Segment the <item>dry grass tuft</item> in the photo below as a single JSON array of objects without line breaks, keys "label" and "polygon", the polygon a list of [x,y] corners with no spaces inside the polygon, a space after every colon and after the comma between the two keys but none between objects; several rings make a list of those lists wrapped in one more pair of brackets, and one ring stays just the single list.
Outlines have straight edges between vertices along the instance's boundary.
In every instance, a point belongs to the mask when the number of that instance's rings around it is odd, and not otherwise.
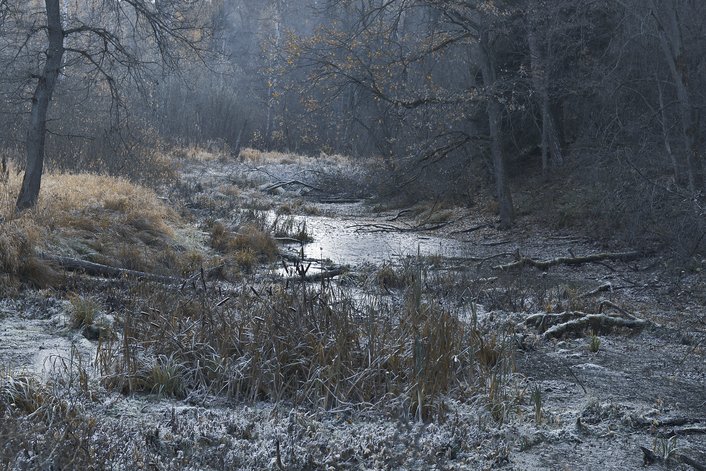
[{"label": "dry grass tuft", "polygon": [[17,283],[28,283],[36,287],[43,288],[54,285],[59,279],[59,275],[48,265],[36,257],[35,248],[43,236],[43,230],[30,218],[19,218],[0,222],[0,292],[8,293],[17,288]]},{"label": "dry grass tuft", "polygon": [[45,285],[52,277],[48,268],[31,256],[35,249],[80,258],[85,258],[95,262],[142,271],[156,271],[162,273],[173,273],[192,263],[181,264],[179,253],[186,251],[174,242],[174,228],[186,227],[179,215],[160,200],[154,191],[121,178],[91,174],[45,174],[37,207],[18,215],[14,215],[14,200],[21,184],[20,175],[10,172],[1,184],[0,205],[4,222],[0,226],[0,270],[14,277],[20,275],[38,285]]},{"label": "dry grass tuft", "polygon": [[273,261],[278,252],[278,248],[273,238],[266,232],[255,224],[246,224],[240,228],[238,232],[233,232],[220,222],[216,222],[211,225],[210,243],[211,247],[226,255],[234,255],[238,258],[244,259],[252,256],[256,257],[258,261]]},{"label": "dry grass tuft", "polygon": [[216,151],[191,146],[193,147],[186,147],[174,149],[170,154],[172,158],[202,162],[210,162],[219,160],[223,160],[230,151],[227,147],[219,149]]}]

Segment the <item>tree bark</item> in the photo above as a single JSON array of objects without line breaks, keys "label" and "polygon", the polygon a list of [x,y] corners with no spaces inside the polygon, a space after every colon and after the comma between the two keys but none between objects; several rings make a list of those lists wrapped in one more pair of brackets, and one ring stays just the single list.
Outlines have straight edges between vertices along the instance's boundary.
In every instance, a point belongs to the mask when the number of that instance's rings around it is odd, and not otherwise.
[{"label": "tree bark", "polygon": [[40,189],[44,162],[47,114],[62,65],[64,50],[64,35],[62,26],[60,4],[60,0],[45,0],[47,16],[48,44],[47,55],[42,74],[39,78],[32,100],[29,129],[27,133],[26,154],[27,159],[25,172],[20,192],[16,204],[17,212],[33,207],[37,201]]},{"label": "tree bark", "polygon": [[485,89],[488,95],[486,98],[487,102],[486,110],[488,115],[489,130],[491,145],[491,154],[493,165],[497,199],[499,205],[500,225],[501,229],[507,229],[512,225],[514,218],[514,209],[512,199],[507,180],[504,156],[501,145],[501,107],[497,100],[490,91],[495,84],[496,78],[487,32],[482,32],[479,47],[479,60]]}]

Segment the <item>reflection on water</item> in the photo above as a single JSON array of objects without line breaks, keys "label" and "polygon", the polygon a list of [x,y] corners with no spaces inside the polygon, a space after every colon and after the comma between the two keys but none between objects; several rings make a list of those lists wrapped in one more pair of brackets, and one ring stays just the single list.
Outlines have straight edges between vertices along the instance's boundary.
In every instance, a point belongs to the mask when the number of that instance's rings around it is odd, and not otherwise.
[{"label": "reflection on water", "polygon": [[[338,265],[358,265],[362,263],[373,263],[378,264],[393,258],[411,256],[419,254],[424,256],[437,255],[448,257],[460,257],[470,253],[470,244],[466,242],[408,232],[371,232],[365,225],[374,221],[342,219],[320,216],[296,216],[297,222],[306,221],[307,230],[315,241],[304,246],[305,258],[314,260],[327,259]],[[298,251],[299,247],[290,245],[291,252]]]}]

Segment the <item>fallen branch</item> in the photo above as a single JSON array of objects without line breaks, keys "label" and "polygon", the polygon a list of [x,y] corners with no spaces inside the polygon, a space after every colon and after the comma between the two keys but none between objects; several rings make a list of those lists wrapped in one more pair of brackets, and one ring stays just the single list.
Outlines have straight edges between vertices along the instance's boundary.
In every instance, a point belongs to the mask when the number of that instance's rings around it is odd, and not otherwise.
[{"label": "fallen branch", "polygon": [[316,282],[327,280],[346,273],[350,270],[346,267],[334,268],[336,269],[326,270],[312,275],[300,276],[291,276],[284,279],[288,282],[293,281]]},{"label": "fallen branch", "polygon": [[697,435],[706,435],[706,427],[700,426],[687,426],[685,427],[677,427],[661,432],[657,433],[657,437],[670,438],[674,436]]},{"label": "fallen branch", "polygon": [[631,320],[639,319],[635,315],[623,308],[617,305],[611,301],[603,298],[599,305],[599,313],[603,313],[605,307],[610,307],[614,309],[627,318]]},{"label": "fallen branch", "polygon": [[141,279],[163,283],[181,283],[185,280],[179,278],[159,275],[133,270],[115,267],[68,257],[56,256],[45,254],[38,256],[43,260],[55,264],[68,271],[82,272],[92,276],[98,276],[114,278],[128,277]]},{"label": "fallen branch", "polygon": [[274,240],[278,242],[285,243],[295,243],[299,244],[305,242],[300,239],[291,237],[273,237]]},{"label": "fallen branch", "polygon": [[603,284],[594,289],[579,295],[579,298],[583,298],[593,296],[602,292],[609,291],[613,291],[613,285],[609,282],[607,282]]},{"label": "fallen branch", "polygon": [[412,212],[412,210],[410,209],[402,209],[404,210],[400,210],[397,215],[389,219],[386,220],[389,222],[393,222],[401,217],[403,215]]},{"label": "fallen branch", "polygon": [[585,256],[569,257],[559,257],[547,260],[539,260],[526,257],[520,257],[517,261],[503,265],[498,265],[493,268],[497,269],[505,270],[523,267],[527,265],[544,270],[556,265],[578,265],[588,263],[597,262],[605,260],[615,260],[626,261],[635,259],[641,256],[639,252],[635,251],[631,252],[599,253]]},{"label": "fallen branch", "polygon": [[411,227],[400,227],[390,224],[380,224],[376,223],[368,224],[356,224],[349,227],[355,228],[356,232],[364,231],[372,233],[385,233],[390,232],[409,233],[438,230],[456,221],[454,220],[433,224],[422,224]]},{"label": "fallen branch", "polygon": [[544,332],[543,336],[545,339],[560,338],[568,334],[581,335],[585,330],[590,330],[597,334],[606,333],[618,328],[625,328],[637,331],[640,331],[649,325],[648,321],[640,319],[628,319],[600,314],[587,314],[580,318],[571,320],[555,325]]},{"label": "fallen branch", "polygon": [[274,190],[285,186],[292,185],[296,185],[305,187],[316,191],[323,192],[323,190],[319,188],[309,184],[302,182],[298,180],[291,180],[289,181],[283,181],[277,182],[266,187],[261,190],[264,192],[270,192]]},{"label": "fallen branch", "polygon": [[587,313],[567,311],[568,312],[556,313],[542,313],[531,315],[525,319],[524,324],[536,328],[542,333],[551,327],[568,322],[572,320],[580,319],[588,315]]}]

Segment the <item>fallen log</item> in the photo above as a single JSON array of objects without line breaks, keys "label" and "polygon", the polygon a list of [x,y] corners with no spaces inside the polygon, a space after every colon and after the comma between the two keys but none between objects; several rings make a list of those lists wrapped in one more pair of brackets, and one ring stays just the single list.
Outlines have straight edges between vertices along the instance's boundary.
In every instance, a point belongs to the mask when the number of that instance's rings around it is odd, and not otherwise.
[{"label": "fallen log", "polygon": [[600,314],[588,314],[583,317],[555,325],[545,331],[543,335],[544,339],[560,338],[568,334],[581,335],[585,330],[590,330],[597,334],[607,333],[617,328],[625,328],[637,331],[640,331],[649,325],[648,321],[640,319],[628,319]]},{"label": "fallen log", "polygon": [[266,193],[277,189],[285,186],[294,185],[302,186],[316,191],[323,192],[323,190],[319,188],[301,181],[297,180],[290,180],[288,181],[280,181],[270,185],[263,188],[262,187],[262,191]]},{"label": "fallen log", "polygon": [[544,270],[556,265],[579,265],[587,263],[598,262],[606,260],[615,260],[626,261],[633,260],[639,257],[640,253],[636,251],[630,252],[601,253],[583,256],[561,257],[545,260],[538,260],[522,256],[514,262],[502,265],[498,265],[493,268],[503,270],[519,268],[526,266],[530,266]]},{"label": "fallen log", "polygon": [[525,319],[524,324],[536,328],[542,333],[549,329],[549,328],[559,324],[563,324],[572,320],[580,319],[588,315],[587,313],[567,311],[560,313],[542,313],[531,315]]},{"label": "fallen log", "polygon": [[40,254],[39,258],[53,264],[57,265],[63,269],[69,271],[82,272],[92,276],[99,276],[113,278],[129,277],[170,284],[175,283],[182,283],[184,280],[180,278],[160,275],[144,272],[110,266],[68,257],[48,255],[49,254]]}]

